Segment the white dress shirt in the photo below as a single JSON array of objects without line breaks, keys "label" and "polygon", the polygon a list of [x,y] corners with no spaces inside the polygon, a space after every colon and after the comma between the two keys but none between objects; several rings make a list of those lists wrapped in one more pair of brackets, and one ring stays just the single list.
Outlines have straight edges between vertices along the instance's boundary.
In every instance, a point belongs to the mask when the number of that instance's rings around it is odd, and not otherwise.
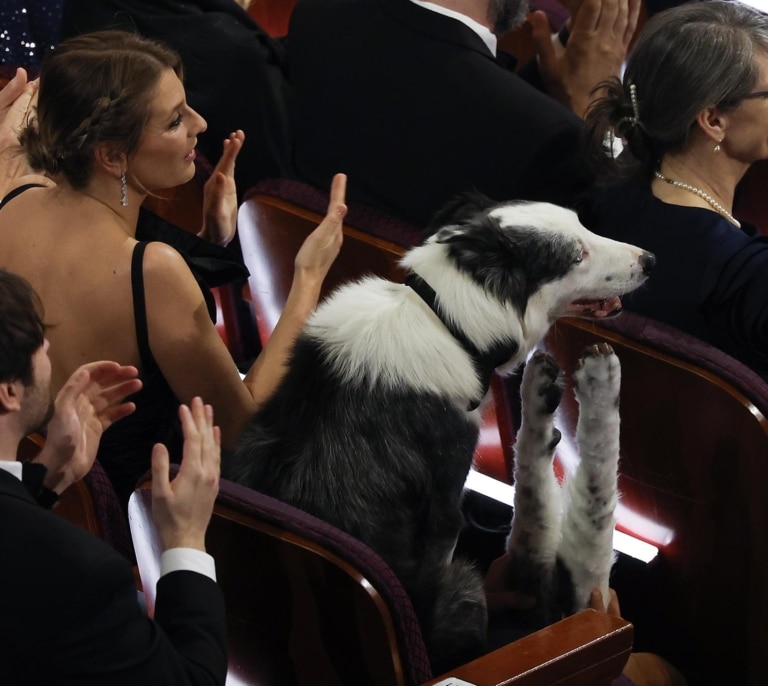
[{"label": "white dress shirt", "polygon": [[410,0],[415,4],[421,7],[453,18],[463,23],[479,35],[490,51],[492,55],[496,56],[497,50],[497,38],[488,28],[467,16],[453,10],[448,9],[436,4],[422,0]]}]

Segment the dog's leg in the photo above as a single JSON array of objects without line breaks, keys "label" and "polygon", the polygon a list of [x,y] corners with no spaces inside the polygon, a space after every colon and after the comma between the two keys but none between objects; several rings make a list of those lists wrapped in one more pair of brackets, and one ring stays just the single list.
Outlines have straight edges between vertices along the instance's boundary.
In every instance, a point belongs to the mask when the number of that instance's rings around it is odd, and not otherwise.
[{"label": "dog's leg", "polygon": [[577,433],[580,461],[575,473],[568,478],[564,487],[564,502],[563,535],[559,557],[570,573],[574,592],[574,611],[584,608],[587,604],[591,588],[599,587],[607,604],[609,573],[614,560],[613,544],[614,514],[618,498],[617,477],[619,453],[619,420],[620,363],[608,343],[600,343],[586,350],[574,375],[579,411]]},{"label": "dog's leg", "polygon": [[[528,362],[524,371],[521,390],[522,402],[522,420],[515,447],[516,454],[514,475],[515,485],[514,510],[511,529],[507,542],[509,563],[506,581],[508,588],[535,596],[542,613],[547,612],[560,537],[561,501],[560,488],[553,470],[553,456],[561,435],[554,425],[554,414],[562,396],[562,385],[559,368],[552,358],[542,353],[536,353]],[[542,621],[546,621],[546,614],[541,614]]]},{"label": "dog's leg", "polygon": [[[413,598],[422,626],[434,673],[440,673],[477,658],[486,650],[486,640],[488,616],[482,578],[471,563],[459,559],[434,570],[434,576],[429,581],[429,587],[422,587]],[[426,613],[420,613],[419,599],[428,600],[432,605]]]}]

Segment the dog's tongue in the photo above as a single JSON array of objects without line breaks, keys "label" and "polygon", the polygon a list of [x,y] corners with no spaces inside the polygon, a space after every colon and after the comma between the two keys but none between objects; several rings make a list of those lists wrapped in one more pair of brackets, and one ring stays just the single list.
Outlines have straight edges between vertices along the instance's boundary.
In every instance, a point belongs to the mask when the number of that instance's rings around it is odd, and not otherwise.
[{"label": "dog's tongue", "polygon": [[568,314],[574,316],[600,319],[618,315],[622,309],[621,301],[619,297],[613,297],[601,300],[577,300],[571,303],[568,307]]}]

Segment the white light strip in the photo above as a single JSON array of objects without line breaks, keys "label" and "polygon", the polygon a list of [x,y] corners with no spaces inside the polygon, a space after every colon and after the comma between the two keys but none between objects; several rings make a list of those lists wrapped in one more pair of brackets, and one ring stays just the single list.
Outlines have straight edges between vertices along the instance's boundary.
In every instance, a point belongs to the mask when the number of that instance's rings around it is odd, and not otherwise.
[{"label": "white light strip", "polygon": [[614,530],[613,546],[615,550],[646,563],[651,562],[658,554],[658,548],[651,544],[631,536],[618,530]]},{"label": "white light strip", "polygon": [[[514,501],[514,486],[505,483],[471,469],[465,483],[465,489],[480,493],[499,502],[512,506]],[[646,563],[652,561],[658,554],[658,547],[619,531],[615,529],[613,542],[615,550]]]},{"label": "white light strip", "polygon": [[754,7],[754,8],[763,12],[768,12],[768,0],[739,0],[744,4]]}]

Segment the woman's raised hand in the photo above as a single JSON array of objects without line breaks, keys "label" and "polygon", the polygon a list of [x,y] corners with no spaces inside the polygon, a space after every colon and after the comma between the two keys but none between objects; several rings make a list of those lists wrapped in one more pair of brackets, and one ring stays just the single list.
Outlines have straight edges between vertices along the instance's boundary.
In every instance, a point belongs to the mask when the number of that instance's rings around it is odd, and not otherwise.
[{"label": "woman's raised hand", "polygon": [[336,174],[333,179],[330,194],[330,199],[326,215],[321,223],[305,240],[298,252],[295,259],[295,278],[308,278],[321,284],[339,253],[343,241],[342,224],[347,212],[345,201],[347,178],[345,174]]},{"label": "woman's raised hand", "polygon": [[204,186],[203,217],[203,228],[198,235],[210,242],[220,245],[226,245],[235,237],[238,203],[237,192],[234,176],[236,159],[244,143],[245,136],[243,130],[239,130],[230,134],[223,144],[223,152],[211,176]]}]

